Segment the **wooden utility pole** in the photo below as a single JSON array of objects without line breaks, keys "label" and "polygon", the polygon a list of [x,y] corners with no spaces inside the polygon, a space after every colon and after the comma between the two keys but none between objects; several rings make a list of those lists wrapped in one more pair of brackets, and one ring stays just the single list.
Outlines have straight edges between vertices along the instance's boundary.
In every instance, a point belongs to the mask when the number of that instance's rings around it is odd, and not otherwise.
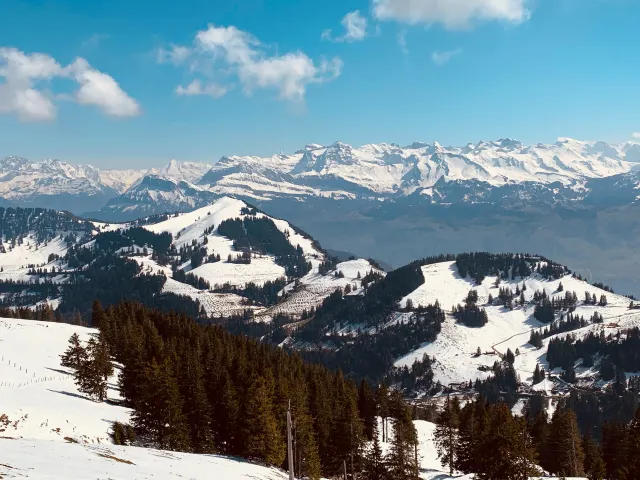
[{"label": "wooden utility pole", "polygon": [[289,476],[289,480],[295,480],[294,467],[294,463],[292,443],[292,420],[291,415],[290,400],[289,402],[289,407],[287,413],[287,436],[288,454]]},{"label": "wooden utility pole", "polygon": [[354,462],[353,445],[354,441],[353,434],[353,422],[351,422],[351,436],[350,447],[351,451],[350,454],[351,472],[351,476],[352,480],[355,480]]},{"label": "wooden utility pole", "polygon": [[347,473],[347,469],[346,460],[343,460],[344,476],[344,480],[348,480]]},{"label": "wooden utility pole", "polygon": [[294,472],[297,470],[300,474],[301,470],[301,465],[300,454],[297,443],[297,424],[296,419],[293,419],[293,446],[294,468]]}]

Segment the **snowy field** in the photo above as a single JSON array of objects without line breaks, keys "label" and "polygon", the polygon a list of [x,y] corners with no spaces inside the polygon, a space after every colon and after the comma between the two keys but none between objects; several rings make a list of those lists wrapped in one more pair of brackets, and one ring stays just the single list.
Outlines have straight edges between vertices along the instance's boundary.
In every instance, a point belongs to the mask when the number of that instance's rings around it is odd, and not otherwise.
[{"label": "snowy field", "polygon": [[[72,377],[65,368],[60,366],[60,356],[66,348],[69,337],[76,331],[85,342],[95,330],[65,324],[11,319],[0,319],[0,415],[7,415],[12,424],[2,436],[63,440],[66,436],[82,442],[97,443],[108,441],[108,431],[113,421],[128,421],[130,410],[112,404],[93,402],[79,393]],[[119,399],[118,392],[115,388],[116,377],[109,382],[109,399]]]},{"label": "snowy field", "polygon": [[76,480],[103,479],[118,480],[176,480],[180,479],[207,480],[214,477],[220,480],[284,480],[289,477],[283,471],[223,457],[211,455],[196,455],[132,447],[126,447],[111,445],[89,445],[26,439],[0,439],[0,478],[15,479],[49,480],[53,479]]},{"label": "snowy field", "polygon": [[[478,292],[478,305],[487,311],[489,323],[481,328],[472,328],[457,323],[448,312],[441,332],[436,340],[397,360],[396,366],[409,366],[427,354],[435,358],[434,378],[444,384],[456,383],[488,377],[491,373],[478,370],[478,366],[491,366],[499,358],[497,354],[505,354],[509,348],[514,352],[519,349],[521,355],[516,358],[515,367],[522,381],[530,381],[537,363],[546,368],[546,347],[538,350],[528,344],[531,330],[545,326],[535,319],[533,305],[518,306],[511,310],[501,306],[485,306],[490,294],[497,300],[500,288],[509,287],[512,291],[526,283],[525,300],[531,301],[536,290],[544,290],[550,297],[563,298],[567,291],[576,292],[579,302],[574,314],[582,316],[588,321],[595,311],[604,316],[604,323],[568,333],[584,335],[590,331],[604,329],[607,333],[640,325],[640,312],[628,310],[629,299],[600,289],[567,275],[560,279],[549,281],[535,274],[530,277],[501,281],[499,288],[495,286],[496,277],[486,277],[480,286],[473,279],[460,277],[454,262],[444,262],[422,267],[425,282],[400,302],[403,307],[410,298],[415,306],[433,303],[438,300],[442,308],[450,313],[452,306],[462,304],[471,288]],[[583,305],[585,291],[600,298],[602,294],[607,296],[608,306]],[[482,353],[480,357],[473,356],[479,347]],[[564,288],[562,292],[557,292],[560,282]],[[544,341],[546,346],[554,336]],[[606,326],[615,323],[610,329]]]}]

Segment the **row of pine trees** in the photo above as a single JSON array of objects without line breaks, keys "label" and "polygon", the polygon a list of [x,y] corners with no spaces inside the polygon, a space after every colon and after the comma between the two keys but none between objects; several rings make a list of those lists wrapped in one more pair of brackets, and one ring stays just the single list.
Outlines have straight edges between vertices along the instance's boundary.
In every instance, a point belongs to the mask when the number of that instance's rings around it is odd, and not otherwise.
[{"label": "row of pine trees", "polygon": [[[100,333],[84,344],[77,335],[70,337],[68,350],[62,356],[63,364],[74,370],[80,390],[97,401],[106,399],[108,378],[114,373],[112,359],[116,362],[120,391],[125,405],[133,410],[130,425],[115,425],[113,439],[120,443],[131,443],[134,438],[137,445],[197,453],[217,453],[242,457],[278,467],[286,467],[286,412],[290,405],[294,421],[295,452],[294,459],[296,475],[312,479],[342,475],[345,469],[365,480],[412,480],[418,478],[418,441],[411,410],[404,402],[400,393],[389,392],[384,386],[373,391],[365,381],[359,387],[338,372],[332,372],[321,366],[304,363],[300,357],[244,337],[231,335],[219,327],[198,325],[186,316],[149,309],[139,304],[126,302],[104,309],[95,301],[91,321],[100,328]],[[382,455],[376,419],[378,415],[384,417],[383,436],[392,444],[387,455]]]},{"label": "row of pine trees", "polygon": [[600,445],[595,440],[589,432],[581,436],[575,413],[569,408],[557,408],[549,421],[544,407],[533,413],[529,407],[524,416],[514,416],[505,403],[489,404],[481,397],[461,408],[459,398],[448,399],[438,419],[434,436],[441,463],[451,472],[474,473],[477,480],[525,480],[540,473],[538,465],[548,472],[563,477],[586,477],[590,480],[631,480],[640,479],[640,408],[630,424],[610,423],[605,424]]}]

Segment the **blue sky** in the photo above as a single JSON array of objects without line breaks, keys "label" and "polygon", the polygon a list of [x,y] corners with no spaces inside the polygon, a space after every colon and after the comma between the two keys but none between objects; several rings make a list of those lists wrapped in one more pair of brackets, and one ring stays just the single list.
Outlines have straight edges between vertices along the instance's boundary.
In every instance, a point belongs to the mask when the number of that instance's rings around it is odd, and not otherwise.
[{"label": "blue sky", "polygon": [[124,0],[1,0],[0,23],[0,156],[21,155],[35,160],[50,157],[114,168],[160,166],[170,159],[213,162],[223,155],[240,154],[268,155],[282,151],[294,151],[308,143],[328,144],[338,140],[351,143],[434,141],[449,145],[510,136],[528,143],[552,142],[560,136],[616,142],[630,140],[640,129],[640,29],[640,2],[633,0],[397,0],[225,0],[157,0],[153,2]]}]

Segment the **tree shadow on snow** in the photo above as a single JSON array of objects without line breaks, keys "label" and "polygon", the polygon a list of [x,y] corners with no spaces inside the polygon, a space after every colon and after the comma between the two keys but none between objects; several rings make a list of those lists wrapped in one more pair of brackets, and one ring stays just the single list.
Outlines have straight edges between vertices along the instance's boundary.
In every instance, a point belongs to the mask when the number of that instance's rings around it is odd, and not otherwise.
[{"label": "tree shadow on snow", "polygon": [[66,395],[72,397],[78,398],[84,400],[94,402],[91,399],[82,395],[70,392],[62,391],[58,390],[46,389],[49,391],[55,393]]},{"label": "tree shadow on snow", "polygon": [[74,375],[71,372],[59,369],[49,368],[51,367],[45,367],[45,368],[54,372],[70,376]]}]

